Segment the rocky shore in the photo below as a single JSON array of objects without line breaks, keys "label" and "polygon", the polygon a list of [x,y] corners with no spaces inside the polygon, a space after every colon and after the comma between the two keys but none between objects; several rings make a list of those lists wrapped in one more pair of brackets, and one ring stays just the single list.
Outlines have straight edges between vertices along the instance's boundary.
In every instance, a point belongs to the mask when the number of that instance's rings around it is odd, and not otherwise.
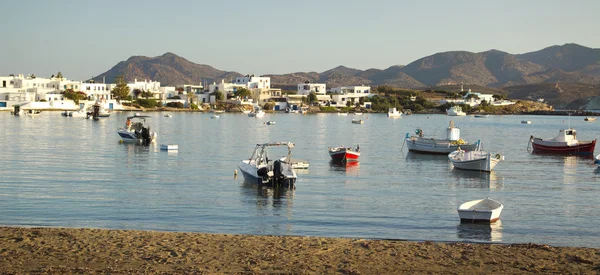
[{"label": "rocky shore", "polygon": [[600,274],[600,249],[526,244],[513,245],[421,242],[336,238],[280,236],[257,236],[121,230],[50,228],[0,227],[0,273],[7,274],[210,274],[378,274],[479,274],[483,273],[502,274]]}]

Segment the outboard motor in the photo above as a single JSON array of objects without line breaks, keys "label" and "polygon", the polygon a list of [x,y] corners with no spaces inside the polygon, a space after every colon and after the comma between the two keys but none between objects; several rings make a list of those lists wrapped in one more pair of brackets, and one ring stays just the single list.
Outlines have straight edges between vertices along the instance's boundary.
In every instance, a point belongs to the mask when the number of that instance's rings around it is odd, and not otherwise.
[{"label": "outboard motor", "polygon": [[273,172],[274,176],[273,179],[273,183],[274,185],[279,184],[280,180],[284,179],[283,178],[281,161],[279,160],[275,160],[273,166]]},{"label": "outboard motor", "polygon": [[264,181],[268,180],[268,169],[267,167],[263,167],[257,170],[257,175],[262,178],[262,181]]},{"label": "outboard motor", "polygon": [[144,127],[141,130],[141,136],[145,144],[149,144],[151,140],[151,138],[150,133],[148,128]]}]

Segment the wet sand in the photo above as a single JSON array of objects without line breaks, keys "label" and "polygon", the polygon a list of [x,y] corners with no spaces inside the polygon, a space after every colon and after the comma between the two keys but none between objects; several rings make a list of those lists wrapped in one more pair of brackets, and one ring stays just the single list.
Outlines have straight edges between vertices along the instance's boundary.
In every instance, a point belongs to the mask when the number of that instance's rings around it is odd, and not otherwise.
[{"label": "wet sand", "polygon": [[48,274],[134,274],[138,273],[153,274],[286,274],[294,273],[323,274],[439,274],[456,274],[491,273],[498,274],[548,273],[563,274],[571,273],[600,274],[600,249],[569,247],[554,247],[546,245],[527,244],[511,245],[419,242],[336,238],[306,237],[257,236],[191,233],[174,233],[149,231],[86,229],[0,227],[0,273],[13,274],[37,273]]}]

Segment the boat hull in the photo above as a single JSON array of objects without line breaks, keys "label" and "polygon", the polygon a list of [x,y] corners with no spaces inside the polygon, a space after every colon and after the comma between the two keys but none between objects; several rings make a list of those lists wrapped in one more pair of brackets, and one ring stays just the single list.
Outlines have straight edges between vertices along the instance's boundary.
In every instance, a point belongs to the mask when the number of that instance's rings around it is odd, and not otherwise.
[{"label": "boat hull", "polygon": [[272,171],[270,171],[264,176],[259,176],[258,170],[262,168],[266,168],[266,166],[262,166],[258,167],[248,160],[243,160],[238,166],[243,176],[245,181],[252,184],[263,185],[272,185],[289,186],[291,187],[295,185],[297,178],[295,173],[291,167],[287,164],[282,162],[282,172],[284,172],[284,178],[278,182],[274,182]]},{"label": "boat hull", "polygon": [[360,156],[360,153],[352,151],[341,149],[343,150],[335,151],[330,151],[329,153],[332,160],[333,161],[341,162],[346,161],[357,161]]},{"label": "boat hull", "polygon": [[481,171],[486,172],[491,172],[503,157],[499,154],[493,155],[490,153],[482,151],[454,151],[447,156],[455,168],[465,170]]},{"label": "boat hull", "polygon": [[412,137],[414,138],[407,138],[405,142],[408,149],[410,151],[419,153],[447,155],[448,154],[459,149],[459,148],[468,151],[475,151],[478,147],[478,143],[455,144],[451,141],[447,140],[435,139],[428,139],[418,138]]},{"label": "boat hull", "polygon": [[476,223],[493,223],[499,220],[501,213],[503,209],[503,204],[491,199],[484,199],[480,200],[470,201],[460,205],[457,209],[461,222]]},{"label": "boat hull", "polygon": [[570,146],[563,142],[546,142],[537,138],[531,140],[533,151],[535,153],[543,153],[566,154],[593,154],[595,148],[596,140],[588,141],[581,141],[576,145],[572,145]]}]

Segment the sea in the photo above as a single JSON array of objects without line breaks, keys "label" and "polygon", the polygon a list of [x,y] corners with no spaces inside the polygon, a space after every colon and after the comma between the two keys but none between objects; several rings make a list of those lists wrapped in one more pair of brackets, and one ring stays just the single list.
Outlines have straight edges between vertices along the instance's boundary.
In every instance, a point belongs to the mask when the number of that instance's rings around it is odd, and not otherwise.
[{"label": "sea", "polygon": [[[560,129],[575,127],[579,141],[600,138],[600,122],[586,122],[581,116],[547,116],[497,115],[484,118],[421,114],[391,118],[383,114],[362,114],[365,124],[352,124],[353,115],[268,113],[262,118],[250,118],[240,113],[223,113],[215,120],[210,113],[190,112],[174,112],[171,118],[160,112],[144,112],[152,129],[158,133],[157,143],[148,146],[122,143],[116,132],[134,112],[113,112],[110,117],[98,121],[61,116],[60,112],[45,111],[38,116],[13,116],[8,112],[0,112],[0,226],[90,228],[287,236],[311,236],[444,242],[527,243],[600,248],[600,170],[595,166],[593,156],[533,155],[529,150],[529,136],[554,138]],[[444,155],[436,156],[408,152],[404,144],[404,137],[420,127],[426,137],[444,138],[450,121],[460,128],[462,139],[471,142],[481,141],[484,150],[506,156],[491,173],[455,170]],[[298,179],[295,188],[268,188],[245,183],[242,174],[234,175],[241,160],[249,158],[257,143],[294,142],[292,157],[310,162],[309,169],[297,171]],[[460,223],[456,208],[463,202],[487,197],[500,201],[505,206],[499,221],[491,225]],[[340,165],[329,162],[328,147],[360,144],[361,152],[359,162],[352,165]],[[178,144],[179,151],[160,151],[160,144]],[[287,150],[274,149],[269,156],[283,156]]]}]

